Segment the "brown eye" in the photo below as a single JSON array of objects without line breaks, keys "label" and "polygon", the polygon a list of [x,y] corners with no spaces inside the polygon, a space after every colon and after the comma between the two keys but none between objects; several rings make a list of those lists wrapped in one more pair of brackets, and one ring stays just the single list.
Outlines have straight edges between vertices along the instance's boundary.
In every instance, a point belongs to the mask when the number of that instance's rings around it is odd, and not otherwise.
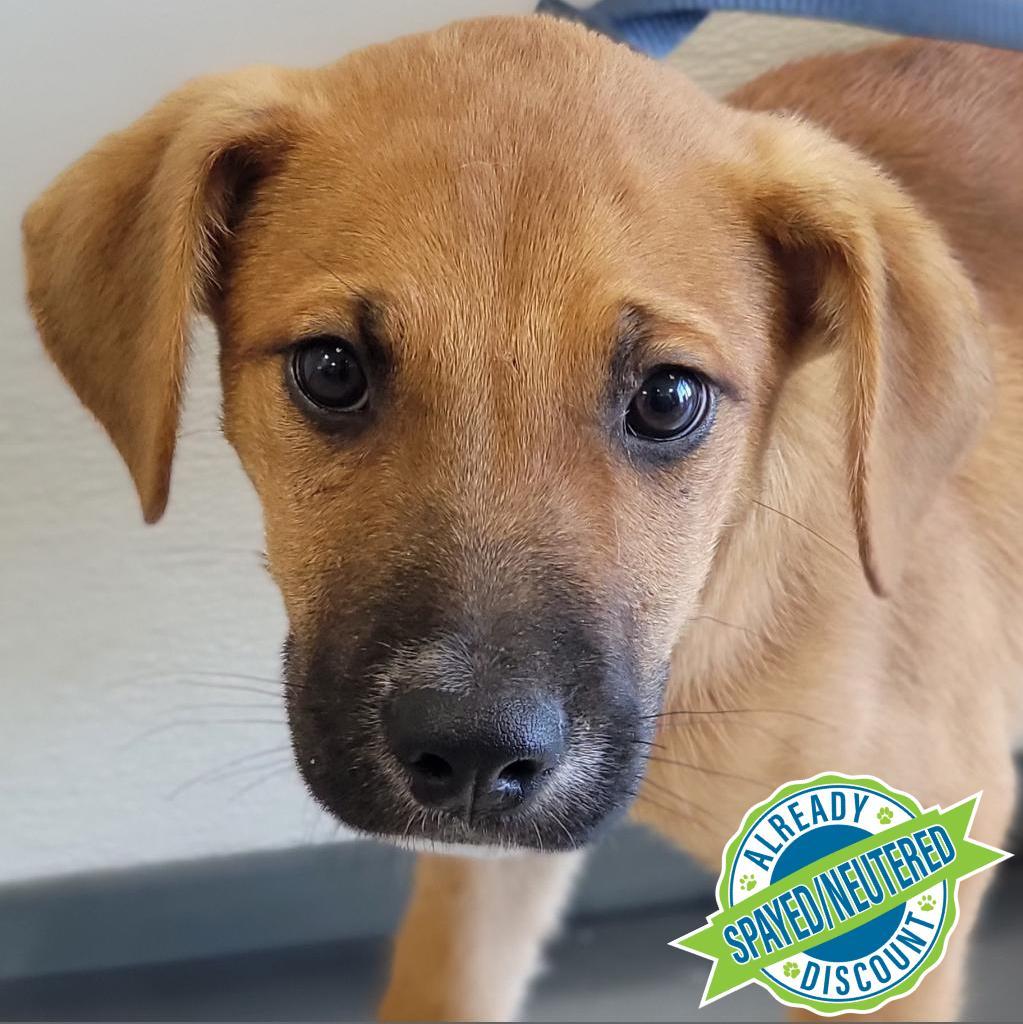
[{"label": "brown eye", "polygon": [[713,410],[713,395],[710,385],[701,375],[681,367],[665,366],[653,371],[646,379],[631,401],[626,414],[626,426],[629,432],[639,438],[654,441],[669,441],[691,435],[707,422]]},{"label": "brown eye", "polygon": [[368,402],[369,390],[367,375],[355,351],[347,341],[339,337],[323,336],[308,340],[294,350],[291,361],[291,368],[295,383],[302,395],[317,407],[331,412],[354,413],[364,408]]}]

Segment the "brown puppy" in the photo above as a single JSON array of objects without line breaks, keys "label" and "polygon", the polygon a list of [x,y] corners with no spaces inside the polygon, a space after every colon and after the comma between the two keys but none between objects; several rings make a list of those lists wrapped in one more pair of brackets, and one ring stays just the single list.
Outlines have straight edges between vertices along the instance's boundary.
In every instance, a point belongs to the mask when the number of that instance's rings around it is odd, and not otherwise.
[{"label": "brown puppy", "polygon": [[[316,72],[264,69],[195,81],[73,165],[24,219],[30,298],[46,348],[128,462],[148,521],[159,519],[167,498],[190,318],[207,312],[220,330],[226,430],[264,503],[269,562],[291,619],[285,682],[298,764],[316,798],[348,824],[372,833],[520,850],[499,861],[424,856],[384,1010],[388,1017],[504,1018],[514,1012],[567,892],[580,845],[645,787],[632,812],[713,865],[744,809],[782,782],[822,771],[873,772],[930,804],[985,790],[975,833],[1001,842],[1012,803],[1011,737],[1020,720],[1023,594],[1023,134],[1023,58],[993,51],[915,42],[790,66],[717,104],[670,70],[571,25],[538,18],[477,21],[370,49]],[[884,1015],[944,1019],[956,1009],[966,941],[960,931],[942,968]],[[963,887],[967,925],[975,915],[982,882]],[[798,110],[820,126],[755,110]]]}]

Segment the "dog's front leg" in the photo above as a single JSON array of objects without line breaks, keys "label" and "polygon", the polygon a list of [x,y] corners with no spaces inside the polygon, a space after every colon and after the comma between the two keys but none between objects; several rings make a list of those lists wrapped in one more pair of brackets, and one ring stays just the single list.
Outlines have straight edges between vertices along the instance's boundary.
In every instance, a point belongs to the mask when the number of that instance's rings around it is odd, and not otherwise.
[{"label": "dog's front leg", "polygon": [[578,853],[544,855],[526,854],[488,859],[423,854],[418,856],[412,898],[396,940],[391,978],[380,1009],[380,1019],[387,1021],[455,1020],[506,1021],[514,1018],[539,965],[544,943],[557,926],[583,856]]}]

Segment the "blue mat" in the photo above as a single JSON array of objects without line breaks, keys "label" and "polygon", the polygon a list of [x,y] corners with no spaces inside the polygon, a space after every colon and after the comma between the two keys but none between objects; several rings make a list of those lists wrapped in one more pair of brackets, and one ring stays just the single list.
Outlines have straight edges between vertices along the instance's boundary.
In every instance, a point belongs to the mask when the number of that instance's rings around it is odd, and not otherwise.
[{"label": "blue mat", "polygon": [[741,11],[784,14],[841,21],[902,34],[976,43],[1008,49],[1023,50],[1023,0],[602,0],[584,9],[560,0],[540,0],[537,11],[578,20],[653,57],[667,56],[711,11]]}]

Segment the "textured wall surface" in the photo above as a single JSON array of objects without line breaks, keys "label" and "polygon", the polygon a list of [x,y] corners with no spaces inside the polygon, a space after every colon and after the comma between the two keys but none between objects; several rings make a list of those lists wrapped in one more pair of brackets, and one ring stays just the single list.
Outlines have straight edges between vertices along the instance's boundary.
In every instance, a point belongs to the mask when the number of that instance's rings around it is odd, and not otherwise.
[{"label": "textured wall surface", "polygon": [[[260,565],[260,515],[249,485],[217,430],[218,396],[213,338],[203,329],[197,336],[170,509],[154,529],[142,526],[129,480],[98,425],[77,405],[43,355],[24,309],[17,228],[21,210],[52,176],[105,132],[120,127],[190,75],[258,62],[318,64],[368,42],[472,13],[528,11],[528,0],[448,0],[426,4],[379,0],[369,5],[327,0],[234,0],[169,2],[5,0],[0,41],[0,292],[0,673],[0,881],[311,842],[334,836],[336,830],[310,803],[290,766],[281,706],[272,686],[284,624],[279,598]],[[725,88],[791,55],[860,42],[867,33],[807,23],[728,15],[707,22],[675,59],[711,88]]]}]

